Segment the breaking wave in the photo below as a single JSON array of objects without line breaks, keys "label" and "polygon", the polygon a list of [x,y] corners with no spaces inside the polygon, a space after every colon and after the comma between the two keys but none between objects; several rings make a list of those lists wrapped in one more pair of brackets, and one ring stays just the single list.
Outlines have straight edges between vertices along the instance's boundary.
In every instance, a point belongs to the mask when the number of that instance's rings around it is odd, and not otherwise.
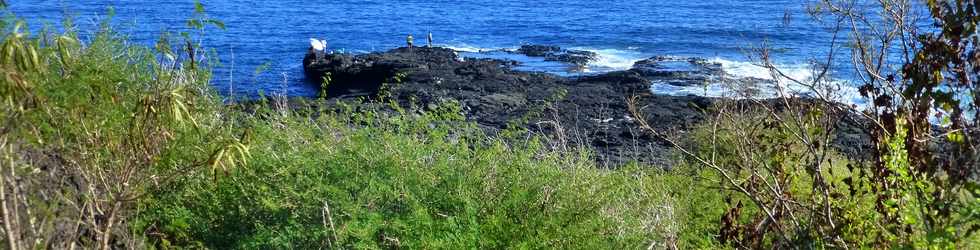
[{"label": "breaking wave", "polygon": [[[783,74],[775,75],[768,69],[751,62],[730,60],[721,58],[713,58],[708,62],[720,64],[727,75],[728,79],[741,79],[750,78],[755,80],[744,82],[755,82],[757,86],[739,86],[721,81],[710,83],[706,86],[675,86],[660,82],[653,82],[651,88],[654,93],[673,95],[696,95],[712,97],[753,98],[771,98],[784,95],[791,96],[810,97],[821,96],[840,103],[863,106],[867,103],[859,94],[858,90],[851,81],[834,79],[830,80],[823,80],[813,88],[806,85],[811,85],[818,73],[807,63],[789,64],[781,64],[775,65]],[[750,97],[741,92],[734,91],[742,87],[754,88]]]}]

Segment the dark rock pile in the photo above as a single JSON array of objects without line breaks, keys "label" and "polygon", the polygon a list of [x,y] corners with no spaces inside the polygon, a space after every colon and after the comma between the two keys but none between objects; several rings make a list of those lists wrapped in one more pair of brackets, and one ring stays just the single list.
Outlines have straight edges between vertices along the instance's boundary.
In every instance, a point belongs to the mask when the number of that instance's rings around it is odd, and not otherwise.
[{"label": "dark rock pile", "polygon": [[[652,94],[650,90],[651,80],[668,80],[680,85],[700,84],[725,74],[720,66],[702,59],[657,57],[637,62],[633,69],[578,77],[561,77],[553,74],[511,70],[512,62],[490,59],[461,58],[452,49],[414,47],[361,55],[331,54],[319,58],[311,53],[305,57],[303,66],[309,79],[316,81],[329,72],[332,79],[326,92],[330,98],[345,98],[375,95],[383,84],[394,99],[405,104],[412,102],[422,107],[452,99],[460,103],[468,120],[474,121],[490,133],[506,128],[509,122],[529,119],[524,126],[549,137],[553,143],[592,148],[599,161],[613,167],[632,160],[668,167],[669,148],[666,143],[640,130],[634,117],[628,111],[626,99],[635,96],[644,110],[647,122],[659,130],[683,133],[704,118],[703,111],[716,100],[698,96],[673,96]],[[555,58],[576,57],[578,53],[551,46],[537,46],[527,45],[517,51],[530,56],[542,56]],[[567,60],[569,64],[595,55],[582,54],[583,59]],[[546,107],[543,112],[534,112]]]},{"label": "dark rock pile", "polygon": [[652,81],[661,81],[665,83],[677,86],[689,86],[702,85],[711,82],[717,82],[726,76],[721,64],[710,62],[702,58],[686,58],[658,56],[635,62],[633,67],[630,71],[635,72]]},{"label": "dark rock pile", "polygon": [[572,50],[563,49],[557,46],[537,45],[522,45],[519,49],[510,52],[525,55],[531,57],[543,57],[545,61],[550,61],[566,63],[581,67],[586,65],[589,63],[598,59],[598,54],[590,51]]}]

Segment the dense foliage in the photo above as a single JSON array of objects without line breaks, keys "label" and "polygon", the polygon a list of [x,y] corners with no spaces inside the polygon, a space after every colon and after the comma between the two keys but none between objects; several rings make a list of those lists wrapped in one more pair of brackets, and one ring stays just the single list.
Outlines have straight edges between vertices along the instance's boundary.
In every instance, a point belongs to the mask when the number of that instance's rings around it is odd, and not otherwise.
[{"label": "dense foliage", "polygon": [[[733,246],[756,248],[812,246],[842,248],[854,246],[880,248],[891,247],[957,249],[977,248],[980,225],[980,155],[978,109],[980,89],[980,46],[977,25],[980,20],[980,2],[958,0],[917,2],[904,0],[862,1],[811,1],[811,15],[835,33],[832,46],[850,46],[856,82],[870,105],[861,108],[837,104],[827,95],[833,95],[834,82],[826,76],[833,58],[840,55],[832,51],[824,64],[816,63],[813,79],[792,79],[772,63],[770,49],[762,48],[757,51],[760,65],[769,69],[777,82],[776,88],[782,90],[782,84],[797,84],[815,93],[801,101],[797,96],[783,93],[775,101],[750,100],[730,102],[715,107],[716,118],[707,122],[697,144],[687,147],[674,143],[694,164],[713,170],[721,176],[719,185],[730,190],[727,211],[720,224],[719,240]],[[837,156],[832,146],[841,134],[835,131],[855,129],[866,135],[871,150],[844,160]],[[844,44],[837,40],[838,36],[850,37]]]},{"label": "dense foliage", "polygon": [[[914,43],[902,67],[862,67],[870,79],[862,90],[875,104],[863,113],[818,98],[720,101],[708,111],[711,118],[682,136],[659,133],[646,125],[647,130],[676,145],[678,157],[669,171],[635,163],[615,169],[597,168],[587,149],[552,148],[547,136],[528,135],[526,131],[503,131],[491,136],[463,117],[459,105],[451,101],[427,107],[399,106],[380,99],[369,105],[318,100],[318,105],[293,105],[281,95],[242,104],[225,102],[209,87],[208,50],[199,43],[207,30],[224,27],[198,5],[184,32],[163,36],[153,48],[133,44],[106,23],[82,40],[69,20],[64,33],[26,31],[24,23],[11,18],[0,20],[0,218],[3,244],[10,249],[41,248],[485,248],[846,248],[975,248],[980,246],[980,191],[977,184],[977,5],[961,1],[927,1],[939,30],[884,36]],[[864,132],[873,155],[843,154],[839,131]],[[841,22],[866,20],[827,0],[826,14]],[[855,33],[856,57],[874,58],[881,46],[859,46],[874,39]],[[642,118],[642,108],[634,106],[634,117]],[[928,119],[939,113],[941,125]],[[885,63],[868,58],[860,63]]]},{"label": "dense foliage", "polygon": [[684,196],[673,193],[664,178],[673,178],[658,170],[634,165],[617,170],[597,169],[586,151],[556,152],[534,138],[511,139],[489,137],[462,118],[457,104],[450,102],[431,109],[335,104],[331,110],[286,109],[281,96],[257,103],[255,108],[226,104],[208,87],[208,64],[196,39],[207,28],[221,26],[198,11],[185,34],[163,37],[153,49],[133,44],[106,24],[83,42],[74,30],[61,34],[46,32],[30,35],[21,21],[4,22],[2,57],[2,129],[0,133],[0,196],[3,218],[3,243],[10,248],[160,248],[183,247],[232,248],[505,248],[582,248],[666,246],[684,226],[677,224],[673,199]]}]

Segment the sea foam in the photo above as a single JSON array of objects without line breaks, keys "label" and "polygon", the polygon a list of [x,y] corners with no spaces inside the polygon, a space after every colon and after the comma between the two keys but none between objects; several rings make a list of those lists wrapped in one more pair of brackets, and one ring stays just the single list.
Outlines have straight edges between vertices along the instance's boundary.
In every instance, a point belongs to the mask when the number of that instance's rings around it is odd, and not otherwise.
[{"label": "sea foam", "polygon": [[585,47],[577,47],[570,50],[578,50],[596,53],[597,57],[595,61],[589,63],[588,68],[589,72],[597,73],[601,73],[620,70],[627,70],[631,68],[635,62],[647,58],[642,53],[632,50],[606,49],[601,49]]},{"label": "sea foam", "polygon": [[[816,74],[809,63],[783,63],[775,65],[783,74],[774,76],[770,70],[755,63],[716,57],[708,60],[709,63],[718,63],[726,73],[725,77],[703,85],[683,86],[671,85],[666,82],[652,81],[650,90],[654,93],[679,96],[692,95],[711,97],[744,98],[772,98],[781,96],[812,97],[820,96],[840,103],[865,106],[866,102],[859,94],[852,82],[845,80],[824,80],[816,90],[800,83],[808,84],[812,82]],[[614,71],[631,69],[635,62],[651,57],[631,48],[626,50],[618,49],[587,47],[573,47],[568,49],[594,52],[598,58],[583,68],[573,68],[554,63],[546,62],[542,59],[509,54],[504,51],[514,51],[517,47],[499,47],[493,48],[472,46],[465,44],[456,44],[446,47],[464,53],[469,56],[515,60],[524,64],[517,69],[523,70],[547,72],[565,76],[573,76],[587,74],[599,74]],[[745,86],[733,86],[732,79],[754,78],[758,80],[752,81],[741,81],[757,83],[749,95],[734,90]]]},{"label": "sea foam", "polygon": [[697,95],[711,97],[750,98],[771,98],[783,96],[808,97],[823,97],[833,101],[854,105],[863,106],[867,103],[859,94],[857,89],[851,81],[835,79],[829,80],[822,80],[817,89],[806,86],[812,84],[817,74],[812,66],[806,63],[786,64],[778,64],[774,65],[782,74],[775,74],[767,68],[753,62],[729,60],[721,57],[710,59],[709,63],[719,63],[727,74],[726,79],[754,78],[759,80],[753,82],[759,83],[752,95],[747,95],[733,91],[738,87],[720,80],[716,82],[711,82],[704,86],[675,86],[659,82],[652,82],[651,91],[661,94],[676,95]]}]

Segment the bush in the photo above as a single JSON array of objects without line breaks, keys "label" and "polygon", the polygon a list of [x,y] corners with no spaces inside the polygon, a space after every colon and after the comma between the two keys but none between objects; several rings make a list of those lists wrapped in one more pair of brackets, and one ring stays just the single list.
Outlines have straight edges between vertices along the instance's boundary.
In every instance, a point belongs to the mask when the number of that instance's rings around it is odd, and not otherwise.
[{"label": "bush", "polygon": [[208,63],[197,60],[202,49],[196,44],[172,46],[167,36],[154,49],[133,45],[105,24],[89,41],[80,41],[72,32],[31,37],[24,32],[4,35],[3,127],[0,136],[2,167],[4,240],[11,248],[145,248],[196,247],[219,248],[381,248],[404,247],[429,248],[580,248],[672,246],[681,224],[675,220],[674,195],[668,191],[665,173],[636,165],[613,171],[596,168],[586,152],[551,152],[536,139],[520,142],[490,138],[461,117],[458,105],[449,102],[434,110],[350,108],[288,112],[280,105],[249,111],[223,104],[208,86]]},{"label": "bush", "polygon": [[657,172],[637,167],[611,171],[597,169],[585,154],[563,155],[545,151],[536,141],[520,147],[489,138],[461,119],[457,105],[447,104],[439,109],[421,113],[366,112],[361,114],[331,113],[314,118],[304,117],[246,118],[243,122],[250,132],[252,157],[248,164],[215,181],[207,176],[193,176],[178,185],[155,191],[159,194],[144,202],[140,228],[148,228],[159,245],[234,246],[244,248],[289,248],[327,245],[346,248],[502,248],[506,247],[557,248],[637,247],[664,241],[677,227],[671,203]]},{"label": "bush", "polygon": [[[929,2],[945,33],[918,38],[929,50],[915,50],[916,59],[907,62],[899,80],[875,81],[865,87],[865,94],[875,98],[877,111],[862,113],[825,100],[784,96],[775,100],[720,101],[710,112],[712,118],[681,139],[653,131],[634,104],[632,112],[643,127],[676,147],[679,162],[669,171],[633,164],[614,169],[597,168],[587,151],[559,151],[542,143],[544,136],[518,137],[527,131],[502,131],[502,137],[491,137],[463,118],[459,105],[450,101],[429,109],[372,103],[336,103],[322,109],[290,109],[284,96],[274,97],[272,107],[225,104],[208,85],[211,62],[202,61],[200,39],[206,28],[225,25],[207,17],[200,3],[176,47],[166,34],[154,48],[133,45],[105,24],[84,42],[74,31],[30,35],[21,21],[0,20],[0,198],[2,241],[9,248],[537,248],[842,248],[846,247],[977,248],[980,202],[976,174],[976,120],[964,119],[978,104],[943,91],[976,89],[976,63],[968,59],[976,56],[976,32],[953,32],[975,29],[975,9]],[[875,147],[870,160],[837,153],[836,129],[856,117],[875,126],[861,128]],[[934,137],[927,116],[937,102],[949,123]],[[885,89],[908,89],[908,93],[884,93]]]},{"label": "bush", "polygon": [[[813,100],[787,100],[786,105],[762,101],[722,101],[709,111],[715,116],[692,130],[685,144],[674,144],[686,163],[679,165],[682,171],[693,172],[691,185],[704,190],[717,190],[711,195],[702,195],[700,199],[679,202],[677,206],[704,204],[680,213],[679,220],[695,223],[681,231],[682,246],[728,246],[738,248],[827,247],[904,247],[975,248],[980,240],[980,235],[971,232],[978,209],[976,195],[965,190],[947,190],[910,171],[903,134],[899,133],[887,144],[885,163],[894,174],[881,181],[873,163],[858,156],[846,156],[837,152],[834,139],[838,126],[849,126],[842,118],[853,114],[826,112],[834,105]],[[935,192],[954,192],[957,209],[948,216],[940,216],[942,208],[925,206],[942,197],[931,198],[922,194]],[[930,228],[929,217],[939,218],[959,226],[940,228]],[[677,143],[669,137],[662,135],[670,143]],[[695,208],[719,208],[700,211]],[[644,125],[648,131],[656,131]],[[887,188],[880,187],[887,182]]]},{"label": "bush", "polygon": [[225,138],[218,115],[220,107],[208,86],[208,72],[186,67],[177,59],[159,59],[149,48],[127,45],[126,39],[104,24],[88,41],[80,41],[76,33],[70,30],[63,34],[42,33],[34,38],[25,30],[23,22],[17,21],[11,31],[2,36],[0,71],[4,74],[0,86],[3,102],[0,106],[3,128],[0,132],[0,146],[4,151],[2,190],[7,199],[3,199],[5,242],[14,249],[40,247],[63,248],[78,246],[101,248],[126,245],[135,247],[140,237],[127,228],[132,202],[147,195],[145,188],[162,184],[182,170],[202,165],[198,160]]}]

